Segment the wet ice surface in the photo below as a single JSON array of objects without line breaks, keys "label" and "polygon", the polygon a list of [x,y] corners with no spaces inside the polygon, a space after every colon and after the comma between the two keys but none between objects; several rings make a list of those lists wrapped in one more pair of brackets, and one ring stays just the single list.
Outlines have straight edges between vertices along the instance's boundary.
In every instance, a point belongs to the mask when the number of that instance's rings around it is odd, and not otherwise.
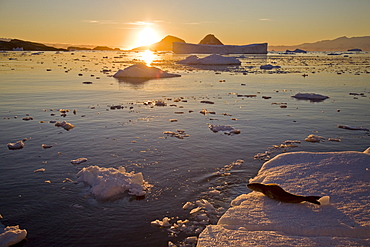
[{"label": "wet ice surface", "polygon": [[[168,241],[177,243],[198,232],[204,222],[216,220],[236,196],[248,192],[245,186],[249,179],[256,175],[263,162],[284,151],[362,151],[368,147],[369,131],[338,128],[338,125],[369,129],[369,55],[329,56],[325,54],[248,56],[238,57],[242,66],[200,66],[194,67],[175,64],[187,56],[158,53],[153,65],[170,73],[181,74],[181,77],[144,81],[120,81],[112,77],[116,72],[137,62],[138,54],[111,52],[42,53],[36,56],[31,53],[0,53],[0,120],[2,147],[0,152],[2,180],[0,186],[4,199],[0,203],[1,223],[6,226],[18,225],[28,232],[26,246],[48,246],[60,243],[70,246],[92,245],[107,246],[121,246],[123,242],[131,246],[167,246]],[[114,168],[125,167],[127,172],[142,173],[145,180],[152,186],[144,198],[126,195],[114,200],[97,200],[90,192],[90,186],[77,182],[77,174],[83,167]],[[306,92],[331,96],[323,102],[313,102],[293,99],[292,95]],[[204,199],[215,208],[214,214],[201,207],[196,213],[182,208],[188,202],[195,204]],[[212,132],[209,126],[229,126],[240,131],[239,135],[225,135],[224,131]],[[156,220],[162,221],[167,216],[171,225],[164,229],[150,224]],[[7,144],[27,139],[22,149],[9,150]],[[187,226],[188,231],[178,231],[183,225],[168,231],[173,224],[182,225],[187,220],[196,222]],[[262,71],[259,66],[268,64],[281,68]],[[319,142],[304,141],[310,135],[322,137]],[[70,164],[80,157],[86,158],[86,162]],[[67,127],[54,127],[57,122]],[[233,165],[239,160],[245,160],[238,165]],[[46,144],[52,148],[43,148],[42,144]]]}]

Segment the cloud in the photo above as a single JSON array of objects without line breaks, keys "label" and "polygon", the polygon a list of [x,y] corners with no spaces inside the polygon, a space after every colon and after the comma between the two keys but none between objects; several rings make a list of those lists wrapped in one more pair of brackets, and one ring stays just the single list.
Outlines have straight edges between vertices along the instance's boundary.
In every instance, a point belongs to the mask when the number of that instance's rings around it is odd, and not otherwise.
[{"label": "cloud", "polygon": [[83,22],[91,24],[95,24],[108,25],[112,25],[119,24],[119,23],[113,20],[83,20]]},{"label": "cloud", "polygon": [[271,19],[265,18],[262,18],[258,20],[262,21],[273,21]]},{"label": "cloud", "polygon": [[133,25],[139,26],[148,25],[152,25],[155,23],[143,21],[136,21],[134,22],[129,22],[124,24]]}]

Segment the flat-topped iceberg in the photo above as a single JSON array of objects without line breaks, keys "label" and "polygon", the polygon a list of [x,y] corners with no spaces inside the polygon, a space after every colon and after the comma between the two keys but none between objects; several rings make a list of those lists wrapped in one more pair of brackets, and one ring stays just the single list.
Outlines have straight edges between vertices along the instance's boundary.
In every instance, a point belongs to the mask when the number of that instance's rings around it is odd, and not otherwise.
[{"label": "flat-topped iceberg", "polygon": [[322,196],[320,205],[305,202],[301,203],[286,203],[273,200],[258,192],[253,192],[241,195],[232,201],[231,206],[215,225],[209,225],[199,236],[198,245],[203,247],[238,246],[368,246],[370,242],[370,218],[368,213],[370,209],[370,195],[369,179],[370,147],[364,152],[349,151],[345,152],[296,152],[281,154],[272,159],[264,164],[255,178],[248,182],[265,184],[274,183],[279,185],[285,190],[293,194]]},{"label": "flat-topped iceberg", "polygon": [[107,168],[96,166],[90,166],[82,169],[77,173],[77,182],[83,182],[87,184],[91,187],[89,192],[96,198],[100,200],[108,200],[115,199],[121,196],[126,192],[130,195],[140,196],[144,196],[146,193],[146,189],[151,186],[145,181],[141,172],[137,173],[132,172],[128,173],[124,167],[112,168]]},{"label": "flat-topped iceberg", "polygon": [[136,64],[123,69],[125,70],[120,70],[113,75],[113,77],[118,78],[135,78],[152,79],[163,78],[176,77],[180,77],[181,75],[176,74],[172,74],[157,68],[153,67],[149,67],[144,64]]},{"label": "flat-topped iceberg", "polygon": [[253,44],[245,45],[238,46],[240,45],[223,45],[197,44],[178,42],[173,42],[173,52],[179,54],[211,54],[215,53],[220,54],[267,54],[267,49],[268,43]]},{"label": "flat-topped iceberg", "polygon": [[233,57],[225,57],[220,55],[214,54],[213,54],[203,58],[198,58],[196,55],[192,55],[183,60],[176,62],[180,64],[197,65],[240,65],[241,63],[237,58]]}]

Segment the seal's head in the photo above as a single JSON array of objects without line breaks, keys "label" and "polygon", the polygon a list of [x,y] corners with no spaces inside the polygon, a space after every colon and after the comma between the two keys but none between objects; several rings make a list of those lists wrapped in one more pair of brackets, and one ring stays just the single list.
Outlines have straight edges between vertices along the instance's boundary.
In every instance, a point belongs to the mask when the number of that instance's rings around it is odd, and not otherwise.
[{"label": "seal's head", "polygon": [[258,183],[251,183],[247,184],[247,187],[252,190],[255,191],[259,192],[264,193],[264,191],[265,185]]}]

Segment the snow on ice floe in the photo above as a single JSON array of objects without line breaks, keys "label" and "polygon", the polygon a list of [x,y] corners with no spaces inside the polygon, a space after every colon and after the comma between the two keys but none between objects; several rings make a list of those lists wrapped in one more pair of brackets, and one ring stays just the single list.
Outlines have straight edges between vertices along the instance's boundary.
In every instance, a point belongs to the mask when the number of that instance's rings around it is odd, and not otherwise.
[{"label": "snow on ice floe", "polygon": [[310,93],[298,93],[293,96],[290,97],[292,97],[301,100],[319,101],[322,101],[328,98],[329,98],[329,96],[321,95],[322,94]]},{"label": "snow on ice floe", "polygon": [[321,206],[304,202],[299,204],[278,202],[267,197],[261,193],[255,192],[240,195],[232,201],[231,207],[220,219],[216,225],[210,225],[199,235],[198,246],[206,247],[215,246],[257,246],[287,246],[299,245],[310,246],[368,246],[370,242],[370,219],[368,213],[370,209],[370,187],[368,186],[369,176],[370,153],[368,148],[365,152],[348,151],[340,152],[296,152],[280,154],[264,164],[256,176],[248,182],[266,183],[277,183],[287,191],[295,194],[323,196],[319,199]]},{"label": "snow on ice floe", "polygon": [[233,57],[225,57],[220,55],[214,54],[208,56],[203,58],[199,58],[195,55],[188,56],[186,59],[177,62],[178,64],[195,65],[240,65],[241,63],[237,58]]},{"label": "snow on ice floe", "polygon": [[8,226],[3,229],[3,231],[0,231],[0,245],[1,247],[5,247],[9,246],[14,245],[20,242],[24,239],[25,239],[27,235],[27,231],[24,229],[20,229],[18,225],[14,226]]},{"label": "snow on ice floe", "polygon": [[137,173],[133,172],[128,173],[124,167],[112,168],[107,168],[96,166],[90,166],[82,169],[77,173],[77,182],[83,182],[87,184],[91,187],[89,192],[97,199],[102,200],[116,199],[117,197],[122,196],[126,191],[130,195],[141,196],[145,196],[147,189],[152,186],[145,181],[141,172]]},{"label": "snow on ice floe", "polygon": [[153,67],[149,67],[143,64],[136,64],[123,69],[125,70],[120,70],[113,75],[113,77],[118,78],[141,78],[150,79],[163,78],[176,77],[180,77],[181,75],[169,73],[157,68]]}]

